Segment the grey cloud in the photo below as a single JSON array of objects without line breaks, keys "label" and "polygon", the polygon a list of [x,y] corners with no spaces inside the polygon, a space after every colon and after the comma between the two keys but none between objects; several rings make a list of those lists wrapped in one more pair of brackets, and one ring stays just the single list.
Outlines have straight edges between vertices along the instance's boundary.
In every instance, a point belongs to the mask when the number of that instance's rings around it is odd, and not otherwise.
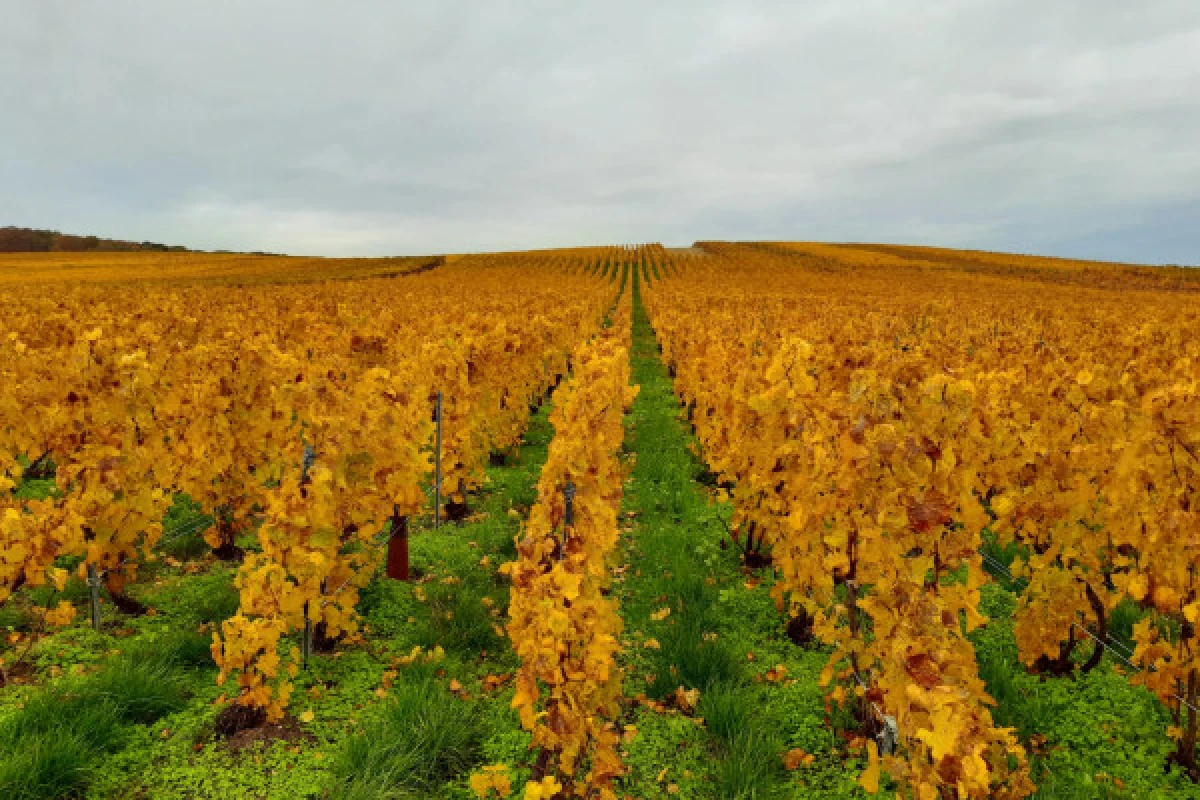
[{"label": "grey cloud", "polygon": [[210,247],[346,254],[429,252],[628,241],[768,238],[921,242],[1151,261],[1200,263],[1200,150],[1192,143],[1200,122],[1200,5],[1184,2],[843,0],[803,2],[403,2],[219,2],[122,0],[101,4],[0,0],[0,222]]}]

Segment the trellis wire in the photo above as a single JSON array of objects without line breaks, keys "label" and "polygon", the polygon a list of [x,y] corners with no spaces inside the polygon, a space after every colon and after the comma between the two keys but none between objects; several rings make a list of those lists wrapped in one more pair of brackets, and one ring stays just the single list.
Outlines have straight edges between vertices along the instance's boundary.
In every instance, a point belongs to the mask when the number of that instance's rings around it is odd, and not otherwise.
[{"label": "trellis wire", "polygon": [[[1114,645],[1117,645],[1128,652],[1128,647],[1116,639],[1110,639],[1108,632],[1105,632],[1105,639],[1110,641],[1102,640],[1084,626],[1072,621],[1071,626],[1078,629],[1090,638],[1106,651],[1115,657],[1126,667],[1136,673],[1140,673],[1144,671],[1154,672],[1156,671],[1153,665],[1143,668],[1137,666]],[[983,557],[997,569],[1010,581],[1015,583],[1016,579],[1008,568],[987,554],[982,552]],[[1171,693],[1172,697],[1196,714],[1200,714],[1200,710],[1177,693]]]},{"label": "trellis wire", "polygon": [[[113,571],[134,560],[134,555],[124,557],[111,567],[99,571],[95,564],[87,564],[87,583],[89,587],[89,596],[90,614],[92,627],[99,632],[101,626],[100,603],[100,589],[103,578]],[[200,517],[173,530],[170,535],[165,536],[156,543],[160,546],[170,541],[203,529],[212,523],[208,517]]]},{"label": "trellis wire", "polygon": [[159,540],[156,546],[161,546],[184,536],[186,536],[206,528],[212,524],[213,520],[205,515],[183,524],[176,528]]}]

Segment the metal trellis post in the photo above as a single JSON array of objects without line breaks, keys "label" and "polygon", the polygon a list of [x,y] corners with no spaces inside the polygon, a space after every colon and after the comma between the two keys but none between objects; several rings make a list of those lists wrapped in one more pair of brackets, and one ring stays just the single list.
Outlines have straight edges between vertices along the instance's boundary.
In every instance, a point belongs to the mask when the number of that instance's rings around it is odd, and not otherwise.
[{"label": "metal trellis post", "polygon": [[574,514],[574,501],[577,491],[574,482],[567,482],[563,489],[564,507],[563,535],[559,554],[560,560],[564,557],[567,546],[568,532],[575,525]]},{"label": "metal trellis post", "polygon": [[302,641],[302,655],[303,667],[307,669],[312,651],[313,637],[313,628],[309,611],[309,604],[306,600],[304,607],[304,627]]},{"label": "metal trellis post", "polygon": [[99,631],[101,627],[100,604],[100,577],[95,565],[89,564],[87,568],[87,581],[90,591],[90,602],[91,620],[94,630]]}]

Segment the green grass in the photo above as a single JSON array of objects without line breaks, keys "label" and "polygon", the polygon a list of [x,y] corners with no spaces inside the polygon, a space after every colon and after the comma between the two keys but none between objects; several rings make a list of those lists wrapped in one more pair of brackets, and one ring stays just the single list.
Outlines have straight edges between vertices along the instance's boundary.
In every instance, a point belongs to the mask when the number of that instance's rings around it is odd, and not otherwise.
[{"label": "green grass", "polygon": [[153,641],[145,641],[104,663],[98,671],[85,677],[66,679],[32,694],[17,711],[0,719],[0,797],[13,800],[48,800],[83,794],[104,757],[122,748],[130,738],[132,726],[150,724],[182,708],[189,701],[185,669],[197,665],[199,651],[207,649],[207,641],[195,634],[172,634]]},{"label": "green grass", "polygon": [[786,774],[779,759],[770,756],[782,751],[782,741],[763,725],[749,724],[726,742],[715,771],[715,797],[754,800],[787,797],[790,793],[790,787],[786,785]]},{"label": "green grass", "polygon": [[[37,800],[78,796],[87,784],[97,755],[97,749],[76,731],[60,728],[39,735],[23,738],[19,747],[0,751],[0,794],[9,800]],[[80,724],[95,724],[95,730],[103,730],[107,721],[107,715],[81,719]]]},{"label": "green grass", "polygon": [[729,646],[721,641],[705,640],[705,634],[713,631],[716,625],[711,622],[712,615],[707,607],[699,607],[698,611],[691,610],[694,606],[677,615],[675,620],[668,624],[659,638],[661,649],[655,651],[651,661],[656,679],[650,683],[648,694],[653,697],[666,698],[680,686],[707,691],[741,683],[745,678],[742,667],[743,659],[739,659]]},{"label": "green grass", "polygon": [[[53,607],[63,600],[75,605],[82,611],[86,610],[89,602],[90,592],[88,585],[76,575],[72,573],[62,591],[57,591],[53,585],[47,584],[30,588],[27,595],[30,602],[41,607]],[[60,559],[56,566],[67,569],[73,569],[72,559]]]},{"label": "green grass", "polygon": [[[748,588],[735,551],[719,547],[730,508],[712,503],[701,481],[707,471],[694,455],[695,441],[682,416],[639,295],[644,272],[635,269],[633,380],[642,388],[628,418],[626,449],[637,455],[623,509],[634,517],[624,540],[624,560],[630,567],[617,589],[631,647],[626,651],[626,694],[670,698],[678,688],[700,690],[696,714],[705,725],[640,710],[635,720],[640,733],[626,749],[631,773],[622,789],[635,797],[720,798],[859,797],[840,758],[829,758],[801,772],[786,773],[781,755],[792,746],[830,753],[835,742],[824,726],[821,693],[812,690],[825,659],[822,653],[799,650],[783,637],[784,619],[774,607],[764,586]],[[756,683],[755,679],[775,664],[784,664],[796,684]],[[668,607],[671,614],[658,621],[650,616]],[[647,638],[657,641],[659,648],[640,646]]]},{"label": "green grass", "polygon": [[753,726],[754,716],[762,711],[756,707],[757,699],[752,692],[743,687],[733,686],[726,684],[713,684],[703,693],[696,712],[705,720],[707,729],[713,736],[726,742],[731,742]]},{"label": "green grass", "polygon": [[[495,651],[503,645],[507,647],[507,641],[494,630],[497,620],[492,616],[491,609],[504,607],[502,600],[477,586],[473,582],[450,585],[433,584],[427,591],[429,608],[431,612],[429,625],[422,630],[417,642],[429,649],[439,645],[448,650],[466,654]],[[484,598],[492,598],[496,603],[490,607],[484,605]]]},{"label": "green grass", "polygon": [[13,494],[19,499],[36,500],[42,500],[54,495],[57,490],[56,481],[52,478],[41,478],[22,481]]},{"label": "green grass", "polygon": [[10,602],[0,606],[0,633],[22,632],[29,631],[35,620],[28,608]]},{"label": "green grass", "polygon": [[398,687],[394,697],[368,726],[364,733],[350,739],[345,745],[333,769],[332,796],[358,800],[431,796],[443,784],[471,770],[482,762],[485,730],[478,705],[456,699],[434,681],[418,679]]}]

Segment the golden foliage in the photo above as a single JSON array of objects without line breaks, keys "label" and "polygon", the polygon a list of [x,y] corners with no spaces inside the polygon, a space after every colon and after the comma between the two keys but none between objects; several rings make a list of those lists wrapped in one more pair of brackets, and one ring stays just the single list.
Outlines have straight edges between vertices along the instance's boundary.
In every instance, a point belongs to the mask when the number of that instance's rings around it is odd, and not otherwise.
[{"label": "golden foliage", "polygon": [[[986,621],[979,612],[979,587],[987,579],[979,552],[985,527],[1028,553],[1015,569],[1030,579],[1017,611],[1016,634],[1022,657],[1030,664],[1058,661],[1088,634],[1103,635],[1106,614],[1126,595],[1177,621],[1197,616],[1194,549],[1200,541],[1200,401],[1197,394],[1200,315],[1186,292],[1144,292],[1141,273],[1054,264],[1065,276],[1027,275],[1028,263],[1007,272],[979,253],[931,258],[888,249],[786,244],[705,244],[706,255],[684,259],[665,253],[647,305],[710,467],[730,489],[737,529],[754,531],[769,543],[778,572],[777,601],[813,614],[816,634],[835,649],[825,676],[837,701],[861,680],[866,713],[893,716],[901,733],[900,751],[878,763],[919,796],[1024,797],[1033,790],[1022,749],[1011,731],[995,727],[967,633]],[[1176,641],[1161,641],[1162,627],[1148,622],[1137,630],[1142,680],[1176,708],[1194,670],[1194,626]],[[878,784],[873,761],[863,785]]]},{"label": "golden foliage", "polygon": [[[606,596],[612,557],[618,541],[618,513],[625,475],[618,455],[624,435],[623,416],[638,391],[630,385],[629,345],[632,315],[627,292],[609,330],[573,351],[571,377],[554,392],[551,419],[555,432],[538,485],[538,501],[517,544],[518,560],[502,567],[513,579],[508,634],[521,661],[512,706],[518,710],[523,727],[533,733],[533,745],[552,755],[555,775],[526,785],[525,797],[554,797],[565,785],[576,796],[614,800],[612,781],[625,771],[617,751],[620,739],[613,725],[620,713],[621,675],[616,662],[622,625],[614,599]],[[567,524],[565,490],[573,486],[573,523]],[[576,786],[576,773],[584,762],[589,769]]]},{"label": "golden foliage", "polygon": [[[279,716],[287,702],[298,653],[282,641],[309,621],[333,637],[355,634],[358,592],[376,572],[379,538],[392,519],[422,511],[432,460],[432,397],[444,393],[444,463],[448,498],[460,501],[481,485],[488,454],[519,442],[531,406],[566,372],[568,352],[599,327],[616,287],[596,274],[598,262],[615,248],[512,256],[473,256],[406,278],[250,286],[165,279],[130,283],[118,267],[95,282],[62,283],[42,275],[35,287],[14,283],[0,289],[0,466],[0,603],[20,586],[60,580],[50,565],[61,555],[82,555],[81,576],[94,566],[112,591],[122,591],[162,537],[162,516],[177,492],[185,491],[217,519],[207,537],[214,548],[232,544],[237,535],[255,531],[259,545],[238,573],[241,609],[213,638],[221,680],[235,681],[238,701]],[[31,462],[55,465],[56,491],[44,500],[24,499],[13,493]],[[140,264],[177,254],[103,254],[96,257]],[[47,614],[48,622],[70,621],[61,608]],[[77,254],[47,254],[70,261]]]}]

